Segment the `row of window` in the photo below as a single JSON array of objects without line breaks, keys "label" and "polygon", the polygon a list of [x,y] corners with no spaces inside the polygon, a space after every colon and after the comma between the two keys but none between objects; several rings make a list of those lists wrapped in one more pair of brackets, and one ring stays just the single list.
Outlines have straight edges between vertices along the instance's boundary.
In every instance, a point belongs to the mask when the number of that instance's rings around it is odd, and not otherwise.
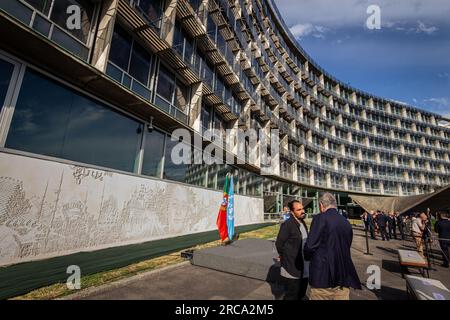
[{"label": "row of window", "polygon": [[[262,8],[262,12],[259,8],[259,4],[253,0],[252,5],[253,9],[257,12],[256,16],[262,13],[267,17],[270,22],[269,25],[281,44],[280,49],[283,52],[287,52],[289,59],[293,61],[295,65],[300,66],[300,70],[306,71],[306,65],[308,62],[304,57],[292,52],[289,47],[285,42],[283,37],[275,26],[279,25],[273,21],[278,19],[272,16],[266,2],[261,0]],[[348,100],[352,98],[359,104],[364,106],[368,105],[366,98],[355,93],[350,96],[351,88],[346,89],[344,86],[341,86],[340,93],[341,96]],[[406,113],[409,118],[416,119],[418,118],[417,113],[415,110],[406,109]],[[315,82],[319,83],[319,76],[312,70],[309,70],[309,77]],[[392,112],[401,115],[402,107],[393,104],[391,107]],[[380,101],[376,100],[374,103],[374,108],[379,110],[384,111],[384,106]],[[422,118],[423,122],[432,124],[431,116],[422,113]],[[332,86],[329,81],[330,80],[324,79],[325,88],[331,91],[337,92],[334,90],[330,90]],[[249,23],[250,28],[254,28],[253,23]],[[241,7],[245,6],[242,1],[240,1]],[[309,63],[310,69],[314,66]],[[257,26],[259,22],[255,20],[255,21]]]},{"label": "row of window", "polygon": [[[38,154],[150,176],[219,189],[223,186],[222,178],[231,170],[243,177],[237,184],[237,192],[250,195],[261,195],[261,189],[255,185],[255,176],[243,170],[224,165],[216,166],[181,164],[174,163],[171,156],[172,151],[179,141],[172,141],[170,135],[156,129],[148,131],[142,122],[123,114],[92,98],[82,94],[45,76],[34,70],[27,68],[23,78],[5,144],[6,148]],[[0,59],[0,104],[3,106],[14,68],[13,64]],[[141,161],[141,151],[143,156]]]}]

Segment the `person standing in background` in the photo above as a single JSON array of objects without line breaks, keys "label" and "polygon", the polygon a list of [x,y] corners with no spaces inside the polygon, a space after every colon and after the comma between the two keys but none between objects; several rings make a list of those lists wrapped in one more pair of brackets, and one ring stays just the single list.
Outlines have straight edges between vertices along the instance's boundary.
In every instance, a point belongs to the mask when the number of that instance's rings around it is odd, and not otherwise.
[{"label": "person standing in background", "polygon": [[449,269],[449,261],[450,251],[449,253],[450,245],[450,221],[449,216],[447,212],[438,212],[438,220],[435,225],[435,232],[437,232],[442,253],[443,262],[442,266]]},{"label": "person standing in background", "polygon": [[405,225],[405,219],[401,214],[400,216],[399,212],[395,212],[396,226],[398,227],[401,239],[404,240],[405,240],[405,235],[404,231],[406,226]]}]

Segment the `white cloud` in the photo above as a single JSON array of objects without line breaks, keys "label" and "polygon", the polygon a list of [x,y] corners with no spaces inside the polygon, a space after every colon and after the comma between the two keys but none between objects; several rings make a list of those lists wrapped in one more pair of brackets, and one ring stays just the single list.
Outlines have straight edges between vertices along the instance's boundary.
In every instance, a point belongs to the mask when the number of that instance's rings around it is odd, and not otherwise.
[{"label": "white cloud", "polygon": [[322,26],[318,25],[313,25],[309,23],[305,23],[307,24],[296,24],[291,27],[290,28],[291,33],[295,36],[294,37],[298,39],[304,37],[311,35],[317,38],[324,38],[324,34],[328,31],[328,29]]},{"label": "white cloud", "polygon": [[444,73],[439,73],[438,76],[439,78],[450,79],[450,73],[446,72],[442,72]]},{"label": "white cloud", "polygon": [[[297,24],[317,26],[322,26],[332,30],[343,27],[364,27],[369,16],[366,12],[369,5],[373,4],[373,1],[367,0],[301,0],[275,0],[278,7],[284,20],[291,24]],[[448,25],[450,13],[450,1],[446,0],[378,0],[376,4],[381,8],[381,19],[382,27],[391,28],[404,28],[405,24],[414,27],[424,33],[437,31],[436,26],[442,23]],[[428,26],[427,24],[417,25],[418,21],[430,23],[433,22],[433,26]]]},{"label": "white cloud", "polygon": [[450,107],[450,99],[446,97],[443,97],[439,98],[434,98],[424,99],[424,102],[435,104],[439,106],[448,107]]},{"label": "white cloud", "polygon": [[432,34],[438,30],[438,28],[434,26],[426,26],[422,21],[418,21],[418,27],[416,28],[416,32],[419,33],[425,33],[430,35],[431,34]]},{"label": "white cloud", "polygon": [[448,97],[431,97],[433,98],[424,99],[423,102],[428,108],[426,109],[428,109],[448,117],[450,116],[450,98]]}]

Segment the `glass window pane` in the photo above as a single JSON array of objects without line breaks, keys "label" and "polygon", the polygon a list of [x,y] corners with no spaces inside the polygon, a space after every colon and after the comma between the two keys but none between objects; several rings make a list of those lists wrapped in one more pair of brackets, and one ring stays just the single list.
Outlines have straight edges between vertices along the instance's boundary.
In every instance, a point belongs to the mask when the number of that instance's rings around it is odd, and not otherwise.
[{"label": "glass window pane", "polygon": [[150,66],[150,61],[151,57],[149,53],[140,45],[135,41],[134,41],[133,45],[133,49],[131,55],[129,74],[142,83],[147,86],[148,85]]},{"label": "glass window pane", "polygon": [[174,29],[174,34],[173,43],[172,47],[182,56],[183,54],[184,36],[181,29],[181,26],[177,23]]},{"label": "glass window pane", "polygon": [[162,1],[164,0],[141,0],[138,2],[138,6],[144,14],[145,16],[149,21],[149,22],[153,22],[153,24],[158,25],[157,21],[160,17],[162,13]]},{"label": "glass window pane", "polygon": [[24,0],[39,11],[45,14],[46,15],[48,15],[49,9],[51,5],[52,0]]},{"label": "glass window pane", "polygon": [[109,57],[109,60],[124,70],[128,72],[128,66],[131,48],[131,37],[118,25],[116,25],[112,39]]},{"label": "glass window pane", "polygon": [[167,100],[172,104],[172,100],[173,94],[175,90],[175,83],[173,74],[169,71],[163,66],[161,64],[159,71],[158,79],[157,92],[159,95]]},{"label": "glass window pane", "polygon": [[1,2],[0,0],[0,8],[6,11],[7,13],[21,21],[27,25],[29,25],[31,18],[32,18],[33,10],[24,4],[17,1],[11,1],[13,0],[6,1],[2,0]]},{"label": "glass window pane", "polygon": [[64,135],[70,116],[71,92],[58,87],[51,81],[43,78],[33,71],[28,70],[25,74],[6,142],[6,147],[50,156],[61,157]]},{"label": "glass window pane", "polygon": [[173,180],[181,182],[186,182],[186,174],[187,164],[175,164],[172,160],[171,153],[173,148],[180,143],[178,140],[172,142],[170,136],[167,136],[166,143],[165,160],[164,165],[164,169],[163,178],[166,179]]},{"label": "glass window pane", "polygon": [[[51,20],[53,21],[65,30],[84,43],[87,43],[88,38],[91,27],[92,20],[95,6],[90,0],[59,0],[54,2],[51,14]],[[67,14],[67,10],[69,6],[77,6],[81,9],[80,13],[81,15],[80,28],[68,29],[68,22],[75,23],[74,17],[72,20],[72,17],[76,11],[70,11]]]},{"label": "glass window pane", "polygon": [[83,162],[130,172],[135,172],[137,157],[140,147],[141,135],[143,130],[142,124],[119,113],[95,101],[77,94],[73,94],[72,105],[70,119],[65,136],[62,153],[62,157],[71,160]]},{"label": "glass window pane", "polygon": [[151,131],[153,132],[147,132],[146,135],[144,149],[144,158],[142,166],[142,174],[152,176],[161,177],[162,165],[163,156],[164,148],[164,142],[165,134],[156,130]]},{"label": "glass window pane", "polygon": [[54,27],[52,32],[51,39],[64,48],[69,51],[78,56],[84,60],[87,60],[88,54],[88,50],[85,46],[65,32],[59,29],[59,27]]},{"label": "glass window pane", "polygon": [[14,68],[14,65],[10,63],[0,59],[0,113],[2,109],[9,85]]},{"label": "glass window pane", "polygon": [[41,17],[40,15],[36,14],[35,17],[33,24],[33,28],[37,31],[44,35],[44,36],[48,36],[50,31],[51,25],[51,23],[47,20]]},{"label": "glass window pane", "polygon": [[136,166],[136,162],[142,130],[142,124],[127,117],[99,103],[53,81],[31,70],[27,70],[18,99],[6,143],[6,147],[40,154],[58,157],[132,172]]}]

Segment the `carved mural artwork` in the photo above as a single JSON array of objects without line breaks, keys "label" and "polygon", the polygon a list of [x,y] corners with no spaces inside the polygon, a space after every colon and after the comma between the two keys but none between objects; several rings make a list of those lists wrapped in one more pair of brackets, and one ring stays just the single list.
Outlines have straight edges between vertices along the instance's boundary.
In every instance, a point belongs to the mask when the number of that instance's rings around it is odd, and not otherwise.
[{"label": "carved mural artwork", "polygon": [[[0,153],[0,266],[72,253],[147,241],[217,229],[215,224],[222,195],[219,191],[208,190],[191,186],[82,167],[74,166],[16,155]],[[263,199],[236,195],[235,200],[236,226],[263,222]]]}]

